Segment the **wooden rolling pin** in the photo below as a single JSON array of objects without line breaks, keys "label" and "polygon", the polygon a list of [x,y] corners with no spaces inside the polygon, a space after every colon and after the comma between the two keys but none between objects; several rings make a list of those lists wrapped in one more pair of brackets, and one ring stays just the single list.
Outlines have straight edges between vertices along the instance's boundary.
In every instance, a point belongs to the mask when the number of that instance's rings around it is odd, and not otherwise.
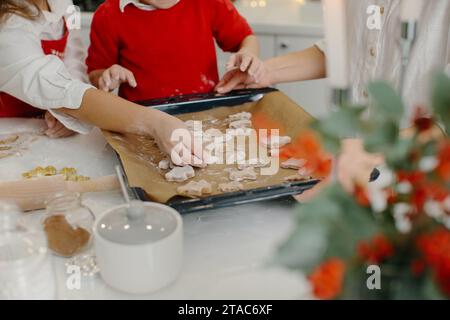
[{"label": "wooden rolling pin", "polygon": [[27,211],[42,209],[46,207],[45,201],[51,196],[57,193],[68,191],[83,193],[92,192],[101,192],[121,189],[119,183],[115,175],[102,177],[86,181],[78,182],[74,182],[66,181],[62,175],[45,177],[27,180],[0,182],[0,200],[12,201],[16,203],[22,210]]}]

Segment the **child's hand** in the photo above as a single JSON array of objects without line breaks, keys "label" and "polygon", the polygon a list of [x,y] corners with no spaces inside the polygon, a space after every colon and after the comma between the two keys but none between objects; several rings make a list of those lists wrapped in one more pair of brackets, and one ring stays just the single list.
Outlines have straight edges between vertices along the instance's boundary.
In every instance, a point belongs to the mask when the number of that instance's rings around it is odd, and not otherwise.
[{"label": "child's hand", "polygon": [[263,67],[263,62],[254,54],[243,51],[231,55],[228,62],[226,67],[228,72],[234,69],[238,69],[243,72],[247,72],[251,76],[255,76],[255,79],[257,74],[261,72],[261,68]]},{"label": "child's hand", "polygon": [[244,72],[239,69],[235,69],[227,72],[216,87],[215,90],[219,93],[224,94],[236,89],[241,89],[245,88],[252,89],[268,87],[272,85],[271,77],[267,67],[263,64],[258,68],[258,72],[252,76],[248,72]]},{"label": "child's hand", "polygon": [[125,68],[119,65],[114,65],[109,68],[105,70],[99,79],[99,89],[108,92],[112,91],[120,87],[121,83],[128,83],[131,87],[136,88],[137,84],[136,80],[132,72]]},{"label": "child's hand", "polygon": [[69,137],[77,133],[67,128],[54,117],[50,112],[46,112],[45,117],[44,117],[47,127],[47,131],[46,129],[45,133],[48,137],[53,139]]},{"label": "child's hand", "polygon": [[195,141],[195,139],[184,123],[178,119],[165,113],[161,112],[158,121],[158,125],[155,127],[153,135],[160,149],[164,152],[170,155],[172,161],[175,165],[180,166],[190,165],[198,167],[203,167],[205,164],[201,141]]}]

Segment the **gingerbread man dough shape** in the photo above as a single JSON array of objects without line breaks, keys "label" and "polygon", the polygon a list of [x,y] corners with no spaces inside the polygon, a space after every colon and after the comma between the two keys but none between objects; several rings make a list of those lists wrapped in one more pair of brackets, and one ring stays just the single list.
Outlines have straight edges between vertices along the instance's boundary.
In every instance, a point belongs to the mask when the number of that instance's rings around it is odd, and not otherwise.
[{"label": "gingerbread man dough shape", "polygon": [[301,159],[291,158],[281,163],[280,167],[286,169],[292,169],[297,170],[304,167],[305,166],[307,161],[305,159]]},{"label": "gingerbread man dough shape", "polygon": [[181,195],[187,196],[191,196],[200,197],[206,194],[211,194],[212,192],[212,188],[211,184],[204,180],[199,180],[201,181],[192,181],[185,185],[177,188],[177,193]]},{"label": "gingerbread man dough shape", "polygon": [[161,160],[158,165],[158,168],[162,170],[167,170],[169,169],[171,164],[169,160],[165,159],[163,160]]},{"label": "gingerbread man dough shape", "polygon": [[235,181],[239,182],[248,180],[253,181],[257,179],[257,175],[253,167],[250,167],[243,170],[238,170],[236,171],[234,170],[230,172],[230,176],[229,177],[231,181]]},{"label": "gingerbread man dough shape", "polygon": [[235,192],[240,191],[244,189],[244,187],[241,182],[235,181],[234,181],[227,183],[219,184],[219,191],[226,193]]},{"label": "gingerbread man dough shape", "polygon": [[228,116],[228,119],[231,121],[248,120],[250,120],[252,118],[252,114],[248,112],[242,112],[234,114]]},{"label": "gingerbread man dough shape", "polygon": [[165,175],[166,180],[170,182],[182,182],[194,177],[195,176],[195,172],[193,168],[193,167],[189,166],[180,167],[176,167],[167,173]]},{"label": "gingerbread man dough shape", "polygon": [[230,123],[229,128],[234,129],[241,129],[248,128],[252,126],[252,122],[249,120],[238,120]]},{"label": "gingerbread man dough shape", "polygon": [[295,175],[289,176],[284,178],[285,181],[288,182],[298,182],[310,180],[311,178],[312,177],[308,176],[302,174],[298,173]]},{"label": "gingerbread man dough shape", "polygon": [[259,158],[261,159],[251,159],[243,163],[238,164],[238,168],[239,170],[243,170],[250,167],[257,168],[262,168],[268,166],[270,163],[270,159],[263,159]]}]

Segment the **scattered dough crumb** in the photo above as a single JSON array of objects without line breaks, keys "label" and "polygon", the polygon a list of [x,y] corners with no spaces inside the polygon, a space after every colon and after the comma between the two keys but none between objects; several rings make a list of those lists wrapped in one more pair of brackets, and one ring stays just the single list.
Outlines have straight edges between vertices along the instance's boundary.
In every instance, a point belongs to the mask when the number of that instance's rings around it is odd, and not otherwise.
[{"label": "scattered dough crumb", "polygon": [[200,180],[202,181],[192,181],[185,185],[177,188],[177,193],[181,195],[190,196],[195,196],[199,197],[206,194],[211,194],[212,192],[212,188],[211,184],[204,180]]},{"label": "scattered dough crumb", "polygon": [[180,167],[176,167],[167,173],[165,175],[166,180],[170,182],[182,182],[194,177],[195,176],[195,172],[193,168],[193,167],[189,166]]},{"label": "scattered dough crumb", "polygon": [[235,192],[240,191],[244,189],[244,187],[241,182],[235,181],[234,181],[227,183],[219,184],[219,191],[227,193],[231,192]]},{"label": "scattered dough crumb", "polygon": [[306,161],[305,159],[301,159],[291,158],[281,163],[280,167],[286,169],[292,169],[297,170],[304,167],[306,165]]},{"label": "scattered dough crumb", "polygon": [[253,167],[250,167],[243,170],[234,170],[230,172],[230,176],[229,177],[231,181],[235,181],[239,182],[247,180],[251,180],[253,181],[257,179],[257,175]]}]

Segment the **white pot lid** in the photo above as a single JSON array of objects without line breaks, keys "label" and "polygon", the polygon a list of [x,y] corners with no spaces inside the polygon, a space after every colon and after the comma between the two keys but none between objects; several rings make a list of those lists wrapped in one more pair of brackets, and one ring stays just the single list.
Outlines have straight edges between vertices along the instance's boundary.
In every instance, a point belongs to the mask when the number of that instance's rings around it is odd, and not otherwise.
[{"label": "white pot lid", "polygon": [[133,201],[130,206],[124,205],[113,209],[105,213],[96,224],[97,232],[100,237],[115,244],[130,245],[139,245],[156,243],[169,237],[179,228],[180,223],[177,219],[178,213],[172,208],[158,204],[138,201]]}]

